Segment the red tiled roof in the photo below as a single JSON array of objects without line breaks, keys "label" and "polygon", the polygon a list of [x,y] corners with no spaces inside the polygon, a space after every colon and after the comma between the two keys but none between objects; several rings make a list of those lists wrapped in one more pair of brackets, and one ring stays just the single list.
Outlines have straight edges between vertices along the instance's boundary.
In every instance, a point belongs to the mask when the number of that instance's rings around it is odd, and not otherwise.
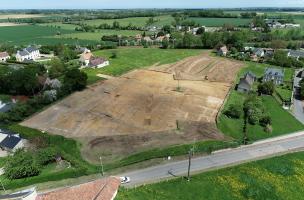
[{"label": "red tiled roof", "polygon": [[120,180],[117,178],[113,177],[109,177],[104,179],[91,182],[67,188],[61,189],[47,193],[43,194],[39,194],[36,199],[37,200],[112,200],[113,198],[116,194],[120,184]]},{"label": "red tiled roof", "polygon": [[0,52],[0,58],[4,58],[9,56],[10,55],[6,52]]}]

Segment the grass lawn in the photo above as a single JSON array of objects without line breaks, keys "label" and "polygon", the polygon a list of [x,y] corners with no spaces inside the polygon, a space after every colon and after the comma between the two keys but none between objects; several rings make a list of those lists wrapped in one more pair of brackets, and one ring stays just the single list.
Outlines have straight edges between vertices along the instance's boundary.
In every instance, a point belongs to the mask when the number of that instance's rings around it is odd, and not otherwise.
[{"label": "grass lawn", "polygon": [[251,19],[237,18],[190,18],[190,20],[192,20],[199,24],[203,26],[212,27],[218,27],[223,25],[224,24],[231,24],[236,26],[243,25],[248,25],[251,21]]},{"label": "grass lawn", "polygon": [[[92,83],[97,80],[99,80],[96,76],[96,74],[100,73],[114,76],[118,76],[123,74],[131,70],[145,67],[150,66],[156,64],[164,64],[176,62],[190,56],[199,55],[203,50],[175,49],[169,49],[167,50],[155,48],[149,48],[145,49],[141,48],[131,48],[128,49],[105,50],[94,52],[95,55],[107,58],[110,60],[110,65],[104,68],[100,69],[88,69],[84,70],[88,75],[89,79],[88,82]],[[110,58],[113,52],[117,52],[117,58],[113,59]]]},{"label": "grass lawn", "polygon": [[167,199],[200,200],[213,200],[217,199],[226,200],[244,200],[248,199],[253,200],[286,200],[303,199],[303,194],[304,190],[303,186],[304,178],[304,153],[301,152],[282,156],[241,165],[239,166],[213,171],[193,176],[190,182],[180,178],[155,184],[143,186],[132,189],[127,189],[121,188],[118,193],[117,200],[135,200],[144,199],[163,200]]},{"label": "grass lawn", "polygon": [[[262,96],[262,101],[272,119],[272,123],[273,133],[266,133],[261,126],[257,125],[249,125],[247,131],[248,129],[248,136],[251,141],[255,141],[261,139],[267,138],[294,132],[304,129],[304,125],[295,119],[288,111],[284,110],[280,104],[276,101],[274,97],[270,96]],[[243,137],[243,116],[239,119],[235,119],[229,118],[222,112],[219,118],[218,124],[218,128],[226,135],[230,136],[240,141]],[[247,67],[242,69],[239,74],[238,78],[242,77],[247,71],[251,71],[259,77],[263,75],[266,65],[255,63],[247,62]],[[243,105],[246,95],[233,90],[230,95],[224,107],[224,111],[232,104]],[[286,68],[285,71],[285,81],[289,82],[292,79],[293,69]],[[285,91],[285,88],[283,92],[284,97],[288,98],[289,92],[290,90]]]}]

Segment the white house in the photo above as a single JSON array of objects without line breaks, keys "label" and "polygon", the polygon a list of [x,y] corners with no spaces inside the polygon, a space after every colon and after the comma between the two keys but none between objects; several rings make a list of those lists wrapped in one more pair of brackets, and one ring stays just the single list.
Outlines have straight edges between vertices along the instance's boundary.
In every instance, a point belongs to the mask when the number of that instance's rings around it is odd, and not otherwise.
[{"label": "white house", "polygon": [[85,66],[88,66],[90,62],[90,60],[93,56],[94,55],[90,52],[86,52],[82,53],[79,60],[81,63],[82,64]]},{"label": "white house", "polygon": [[9,58],[10,60],[10,57],[8,53],[6,52],[0,52],[0,62],[6,62]]},{"label": "white house", "polygon": [[20,51],[17,51],[16,58],[17,61],[22,62],[26,60],[35,60],[39,58],[40,58],[40,53],[39,49],[36,48],[32,46],[30,46]]}]

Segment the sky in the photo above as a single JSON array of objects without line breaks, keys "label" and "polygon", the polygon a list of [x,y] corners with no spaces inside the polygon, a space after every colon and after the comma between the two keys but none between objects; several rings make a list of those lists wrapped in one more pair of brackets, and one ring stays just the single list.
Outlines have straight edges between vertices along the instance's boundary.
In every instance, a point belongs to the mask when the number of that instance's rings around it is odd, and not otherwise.
[{"label": "sky", "polygon": [[304,7],[304,0],[1,0],[0,9],[110,9],[133,8],[228,8],[251,7]]}]

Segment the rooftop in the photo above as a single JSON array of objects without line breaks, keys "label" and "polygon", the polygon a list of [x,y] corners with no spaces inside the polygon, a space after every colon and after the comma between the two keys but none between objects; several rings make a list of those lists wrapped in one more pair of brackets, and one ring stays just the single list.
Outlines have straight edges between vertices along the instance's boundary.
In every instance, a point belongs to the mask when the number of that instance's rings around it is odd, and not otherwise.
[{"label": "rooftop", "polygon": [[120,181],[118,178],[112,177],[94,181],[71,187],[61,189],[46,193],[42,194],[39,194],[39,195],[36,200],[94,200],[111,200],[115,196],[120,185]]}]

